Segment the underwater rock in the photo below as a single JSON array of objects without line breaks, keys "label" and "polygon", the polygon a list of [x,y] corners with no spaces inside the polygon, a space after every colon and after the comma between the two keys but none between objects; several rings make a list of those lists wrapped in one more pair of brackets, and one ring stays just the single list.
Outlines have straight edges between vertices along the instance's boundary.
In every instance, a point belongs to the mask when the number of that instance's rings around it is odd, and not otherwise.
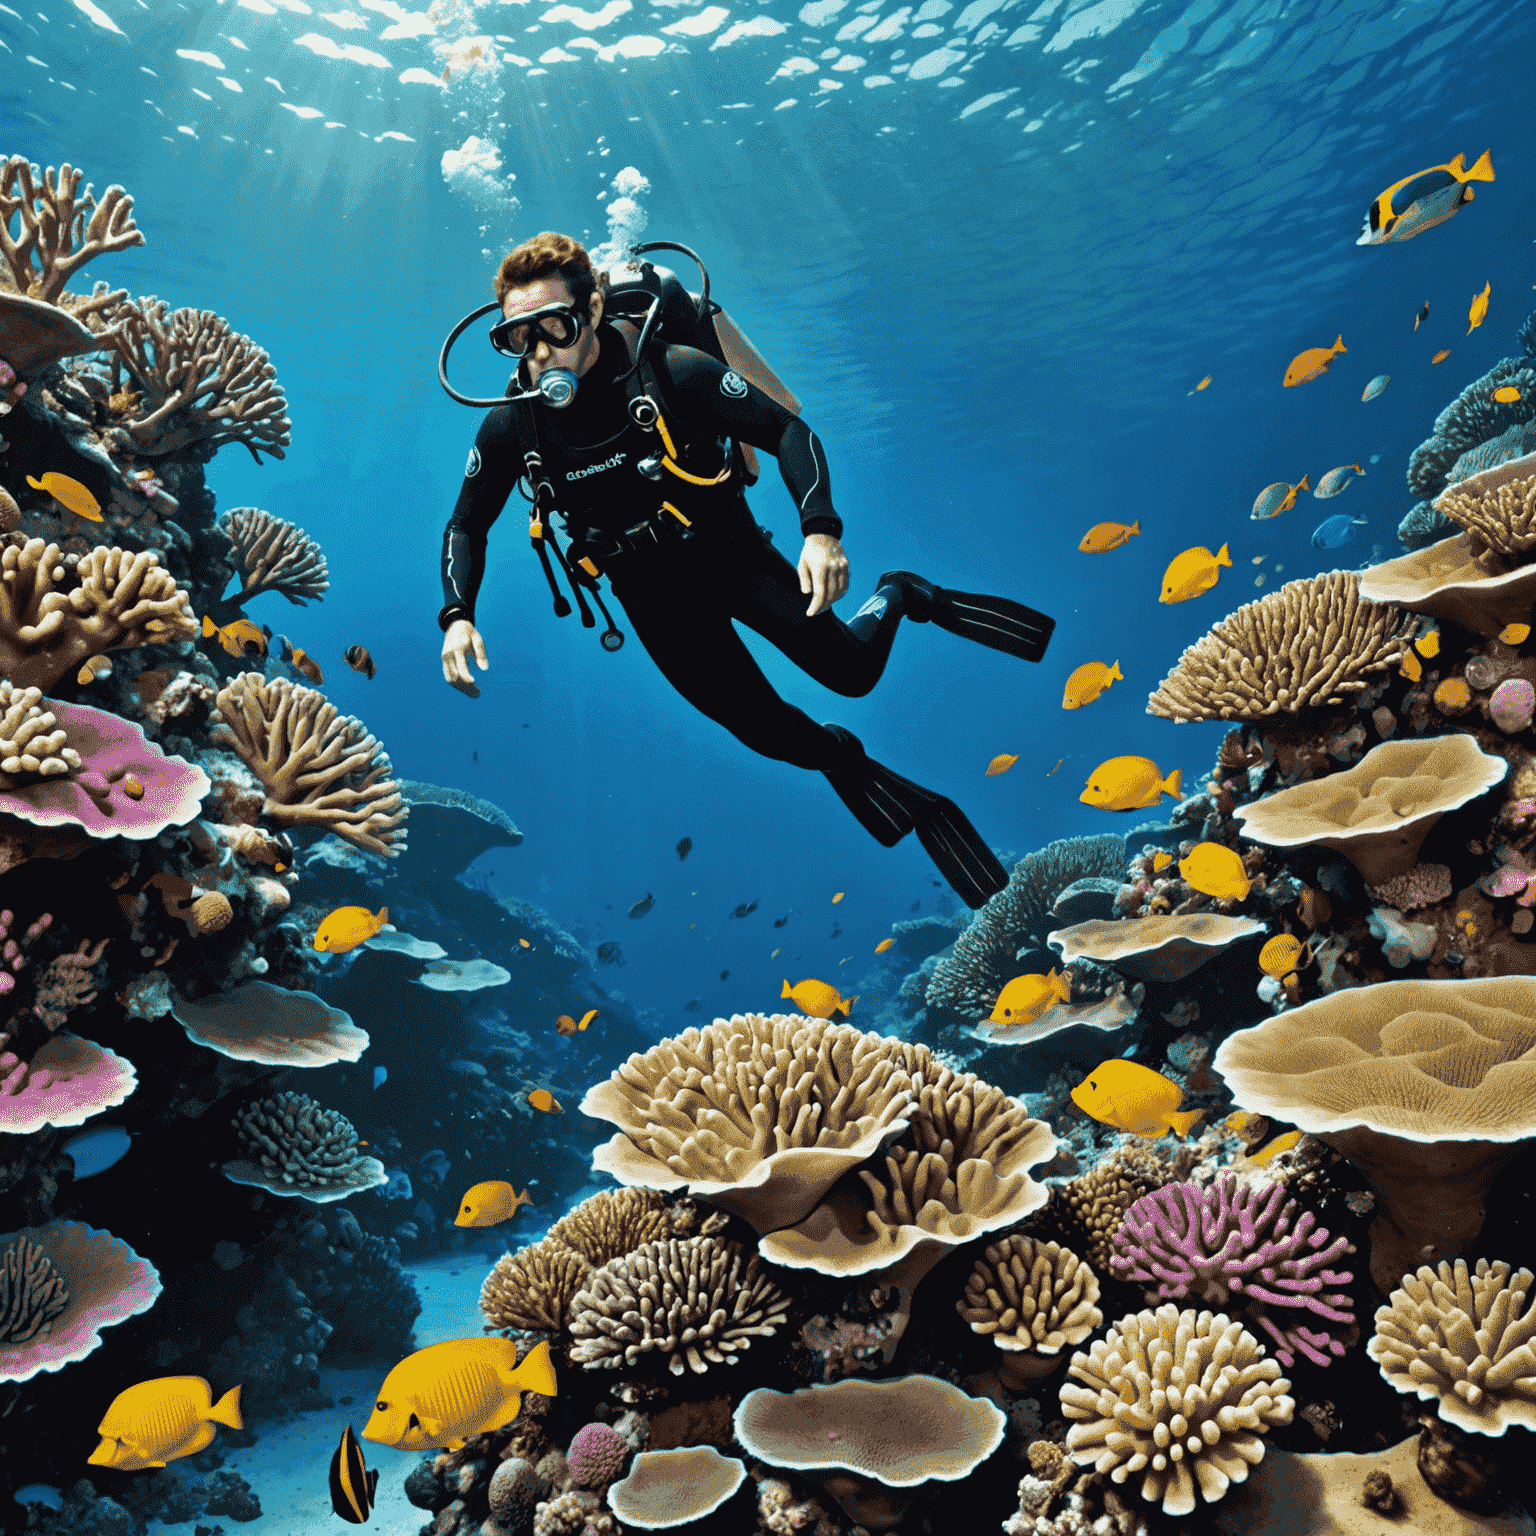
[{"label": "underwater rock", "polygon": [[1403,969],[1415,960],[1425,960],[1434,952],[1438,930],[1433,926],[1408,922],[1400,913],[1388,908],[1375,908],[1369,916],[1368,923],[1371,932],[1381,943],[1387,961],[1393,968]]}]

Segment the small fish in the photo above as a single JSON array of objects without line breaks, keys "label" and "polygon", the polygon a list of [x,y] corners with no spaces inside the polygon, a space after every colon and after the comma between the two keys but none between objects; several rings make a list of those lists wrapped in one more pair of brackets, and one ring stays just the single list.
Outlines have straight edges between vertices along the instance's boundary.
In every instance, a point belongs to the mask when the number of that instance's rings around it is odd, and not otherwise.
[{"label": "small fish", "polygon": [[[1453,216],[1465,202],[1473,200],[1472,181],[1495,181],[1490,152],[1486,150],[1469,171],[1460,152],[1448,164],[1423,170],[1390,185],[1370,205],[1356,245],[1374,245],[1390,240],[1408,240]],[[1428,300],[1420,313],[1420,321],[1427,315]]]},{"label": "small fish", "polygon": [[1267,578],[1261,573],[1254,580],[1254,587],[1259,588],[1264,586]]},{"label": "small fish", "polygon": [[255,645],[261,658],[265,658],[268,650],[267,636],[247,618],[239,618],[224,626],[216,626],[210,617],[205,616],[202,621],[202,634],[204,638],[217,637],[220,645],[228,654],[238,659],[243,659],[246,645]]},{"label": "small fish", "polygon": [[1108,552],[1127,543],[1130,537],[1141,535],[1139,519],[1131,525],[1111,521],[1101,522],[1090,528],[1077,546],[1081,552],[1092,553]]},{"label": "small fish", "polygon": [[842,901],[845,893],[841,891],[836,891],[831,898],[832,904],[836,904]]},{"label": "small fish", "polygon": [[646,897],[636,901],[628,908],[627,918],[638,920],[648,914],[652,909],[655,900],[654,895],[648,892]]},{"label": "small fish", "polygon": [[244,1425],[239,1406],[240,1386],[233,1387],[214,1403],[207,1379],[195,1376],[174,1376],[146,1380],[124,1390],[114,1398],[97,1430],[104,1438],[87,1459],[89,1464],[107,1466],[126,1471],[165,1466],[169,1461],[197,1453],[213,1441],[216,1423],[240,1430]]},{"label": "small fish", "polygon": [[1165,571],[1159,601],[1166,604],[1180,603],[1198,596],[1214,587],[1219,579],[1219,568],[1232,566],[1228,545],[1224,542],[1216,554],[1201,546],[1193,547],[1176,556]]},{"label": "small fish", "polygon": [[497,1225],[512,1218],[523,1205],[533,1206],[528,1188],[517,1194],[511,1184],[501,1179],[476,1183],[464,1193],[453,1224],[458,1227],[485,1227]]},{"label": "small fish", "polygon": [[1293,1130],[1276,1137],[1256,1152],[1247,1156],[1246,1162],[1262,1167],[1267,1166],[1275,1157],[1294,1148],[1300,1141],[1302,1134],[1301,1130]]},{"label": "small fish", "polygon": [[749,903],[739,903],[728,916],[733,919],[743,919],[758,909],[759,902],[755,900]]},{"label": "small fish", "polygon": [[1523,623],[1512,623],[1502,630],[1498,636],[1499,642],[1512,646],[1517,646],[1523,643],[1529,636],[1531,632],[1531,626]]},{"label": "small fish", "polygon": [[1052,769],[1048,771],[1046,777],[1051,777],[1058,771],[1066,759],[1059,757]]},{"label": "small fish", "polygon": [[1364,518],[1352,519],[1341,513],[1324,520],[1312,533],[1311,544],[1318,548],[1336,548],[1351,541],[1355,535],[1355,529],[1368,521]]},{"label": "small fish", "polygon": [[789,920],[789,914],[778,919],[774,920],[773,925],[776,928],[781,928],[785,926]]},{"label": "small fish", "polygon": [[388,1069],[382,1065],[374,1066],[373,1073],[373,1088],[375,1091],[387,1081],[388,1075]]},{"label": "small fish", "polygon": [[1522,398],[1520,390],[1514,386],[1506,385],[1494,390],[1491,397],[1496,403],[1505,404],[1518,403]]},{"label": "small fish", "polygon": [[1199,1110],[1177,1112],[1183,1091],[1166,1076],[1140,1064],[1123,1059],[1105,1060],[1070,1093],[1075,1104],[1092,1118],[1104,1124],[1151,1139],[1172,1131],[1182,1138],[1203,1112]]},{"label": "small fish", "polygon": [[317,951],[340,954],[349,952],[380,932],[389,920],[388,907],[382,907],[376,915],[361,906],[344,906],[335,909],[322,920],[314,936],[313,946]]},{"label": "small fish", "polygon": [[1484,289],[1472,299],[1468,314],[1469,322],[1467,335],[1482,324],[1487,315],[1491,290],[1491,283],[1485,282]]},{"label": "small fish", "polygon": [[780,946],[771,951],[769,958],[776,958],[781,952],[783,946]]},{"label": "small fish", "polygon": [[[1298,483],[1277,482],[1270,485],[1260,492],[1254,503],[1250,516],[1250,520],[1265,520],[1277,516],[1293,507],[1299,492],[1310,489],[1309,477],[1305,473]],[[1263,557],[1255,557],[1254,563],[1259,563]]]},{"label": "small fish", "polygon": [[532,1108],[543,1113],[556,1114],[564,1114],[563,1108],[548,1090],[540,1088],[531,1091],[527,1096],[527,1101]]},{"label": "small fish", "polygon": [[1152,862],[1152,870],[1154,874],[1160,873],[1171,865],[1174,861],[1173,855],[1166,851],[1161,851],[1154,854]]},{"label": "small fish", "polygon": [[343,659],[352,670],[365,675],[369,681],[373,681],[376,670],[376,664],[367,649],[358,643],[348,648],[343,655]]},{"label": "small fish", "polygon": [[111,661],[104,655],[97,655],[89,658],[80,668],[75,679],[80,686],[86,686],[98,678],[111,675],[114,669]]},{"label": "small fish", "polygon": [[1417,656],[1411,651],[1404,650],[1400,658],[1400,674],[1413,682],[1417,682],[1422,678],[1423,672],[1422,664]]},{"label": "small fish", "polygon": [[719,978],[721,981],[725,981],[729,979],[730,975],[729,969],[725,969],[720,972]]},{"label": "small fish", "polygon": [[1431,357],[1431,364],[1435,365],[1440,363],[1447,359],[1450,355],[1450,349],[1440,349]]},{"label": "small fish", "polygon": [[120,1126],[108,1126],[75,1134],[59,1150],[72,1160],[76,1181],[99,1174],[114,1166],[129,1150],[131,1143],[130,1133]]},{"label": "small fish", "polygon": [[1016,754],[997,754],[989,763],[985,771],[985,776],[997,776],[1006,772],[1019,760]]},{"label": "small fish", "polygon": [[1432,659],[1438,656],[1440,648],[1440,637],[1438,629],[1428,629],[1417,638],[1414,643],[1414,648],[1419,655],[1427,659]]},{"label": "small fish", "polygon": [[1062,704],[1063,709],[1075,709],[1093,702],[1111,687],[1114,681],[1124,680],[1116,660],[1109,668],[1097,660],[1085,663],[1074,670],[1065,685]]},{"label": "small fish", "polygon": [[1204,390],[1212,383],[1212,376],[1208,375],[1200,380],[1191,390],[1187,391],[1187,397]]},{"label": "small fish", "polygon": [[1164,793],[1178,799],[1181,794],[1181,769],[1174,769],[1165,779],[1154,760],[1138,756],[1124,756],[1108,759],[1095,769],[1079,799],[1082,803],[1112,811],[1125,811],[1148,808],[1159,804]]},{"label": "small fish", "polygon": [[71,477],[55,471],[47,471],[38,480],[30,475],[26,477],[28,485],[45,492],[71,512],[84,519],[99,523],[104,521],[99,503],[89,489]]},{"label": "small fish", "polygon": [[[524,950],[528,950],[532,948],[531,943],[525,938],[519,937],[518,942],[519,946]],[[600,945],[600,952],[602,947]]]},{"label": "small fish", "polygon": [[683,836],[676,846],[677,856],[681,862],[687,858],[693,847],[693,840],[687,836]]},{"label": "small fish", "polygon": [[1415,317],[1414,324],[1415,332],[1427,318],[1430,311],[1430,301],[1425,300]]},{"label": "small fish", "polygon": [[599,1009],[589,1009],[579,1021],[568,1014],[560,1014],[554,1023],[558,1033],[563,1036],[571,1036],[578,1032],[584,1032],[599,1014]]},{"label": "small fish", "polygon": [[895,945],[896,941],[895,937],[888,937],[878,942],[874,951],[876,954],[885,953]]},{"label": "small fish", "polygon": [[1221,1122],[1222,1126],[1240,1135],[1250,1124],[1255,1123],[1260,1117],[1246,1111],[1238,1110],[1230,1114]]},{"label": "small fish", "polygon": [[694,998],[687,1001],[683,1006],[683,1012],[694,1012],[699,1011],[702,1005],[702,999]]},{"label": "small fish", "polygon": [[1217,843],[1200,842],[1179,864],[1180,874],[1185,881],[1196,890],[1219,899],[1245,899],[1252,887],[1240,856],[1233,850]]},{"label": "small fish", "polygon": [[803,1014],[820,1019],[831,1019],[835,1013],[848,1014],[857,1000],[857,995],[845,998],[835,986],[813,978],[805,978],[792,987],[785,978],[780,993],[781,999],[792,999]]},{"label": "small fish", "polygon": [[1290,388],[1317,379],[1327,372],[1336,356],[1347,351],[1340,334],[1331,348],[1317,347],[1306,349],[1296,355],[1288,365],[1283,378],[1283,387]]},{"label": "small fish", "polygon": [[555,1397],[558,1389],[548,1341],[541,1341],[519,1364],[515,1341],[498,1337],[454,1339],[416,1351],[393,1367],[380,1387],[363,1437],[402,1450],[461,1449],[469,1437],[506,1426],[517,1416],[525,1391]]},{"label": "small fish", "polygon": [[1035,1022],[1058,1003],[1070,1000],[1071,973],[1059,974],[1054,968],[1047,974],[1036,973],[1017,976],[1008,981],[1001,990],[987,1022],[994,1024],[1021,1025]]},{"label": "small fish", "polygon": [[[620,946],[616,942],[608,941],[598,945],[596,955],[599,963],[607,965],[621,965],[625,963]],[[524,943],[526,948],[526,941],[519,941]]]},{"label": "small fish", "polygon": [[345,1427],[339,1445],[330,1462],[329,1483],[333,1512],[348,1523],[359,1524],[367,1523],[373,1508],[379,1471],[366,1467],[361,1447],[349,1422]]},{"label": "small fish", "polygon": [[322,685],[324,681],[323,671],[317,662],[301,648],[292,646],[286,636],[277,636],[280,643],[280,658],[284,663],[293,667],[309,680],[317,685]]},{"label": "small fish", "polygon": [[1374,377],[1366,386],[1361,397],[1362,402],[1368,402],[1380,396],[1391,382],[1391,375],[1382,374]]},{"label": "small fish", "polygon": [[1316,498],[1326,499],[1338,495],[1355,477],[1363,477],[1366,473],[1358,462],[1335,467],[1323,475],[1313,493]]},{"label": "small fish", "polygon": [[1297,903],[1298,915],[1309,931],[1314,931],[1321,925],[1328,922],[1332,915],[1331,899],[1322,891],[1309,887],[1304,887]]},{"label": "small fish", "polygon": [[1310,962],[1310,952],[1293,934],[1279,934],[1268,940],[1261,950],[1258,959],[1258,966],[1265,975],[1278,979],[1285,977]]}]

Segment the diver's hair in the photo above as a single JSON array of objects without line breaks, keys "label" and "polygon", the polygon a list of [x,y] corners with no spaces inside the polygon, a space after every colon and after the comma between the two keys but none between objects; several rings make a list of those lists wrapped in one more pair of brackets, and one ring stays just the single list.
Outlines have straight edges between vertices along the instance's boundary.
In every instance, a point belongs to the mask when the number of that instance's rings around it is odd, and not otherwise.
[{"label": "diver's hair", "polygon": [[508,291],[546,277],[562,278],[570,289],[573,303],[582,310],[588,308],[593,291],[601,291],[606,298],[609,285],[606,273],[594,272],[587,250],[576,239],[551,231],[544,231],[519,245],[501,260],[493,285],[497,304],[503,303]]}]

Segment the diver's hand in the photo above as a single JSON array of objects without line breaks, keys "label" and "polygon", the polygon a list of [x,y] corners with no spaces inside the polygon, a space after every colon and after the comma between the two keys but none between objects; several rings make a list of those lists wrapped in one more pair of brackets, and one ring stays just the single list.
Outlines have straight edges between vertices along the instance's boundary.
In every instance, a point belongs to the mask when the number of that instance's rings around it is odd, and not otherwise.
[{"label": "diver's hand", "polygon": [[488,669],[489,663],[484,641],[476,628],[467,619],[454,620],[446,632],[442,649],[442,665],[444,678],[449,684],[472,697],[478,697],[481,689],[472,680],[469,664],[471,652],[477,665],[482,671]]},{"label": "diver's hand", "polygon": [[847,592],[850,578],[849,562],[838,539],[828,534],[811,534],[806,537],[798,565],[799,580],[802,593],[813,596],[807,612],[808,618],[828,609]]}]

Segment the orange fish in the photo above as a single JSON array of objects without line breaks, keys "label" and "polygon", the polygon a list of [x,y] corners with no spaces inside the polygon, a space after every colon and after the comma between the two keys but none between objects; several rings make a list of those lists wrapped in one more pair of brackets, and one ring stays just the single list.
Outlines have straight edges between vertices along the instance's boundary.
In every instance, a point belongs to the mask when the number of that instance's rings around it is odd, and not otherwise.
[{"label": "orange fish", "polygon": [[886,952],[894,946],[896,942],[895,937],[887,937],[879,942],[875,947],[875,953],[879,954]]},{"label": "orange fish", "polygon": [[543,1113],[563,1114],[563,1108],[548,1090],[540,1088],[532,1091],[527,1095],[527,1101],[531,1107]]},{"label": "orange fish", "polygon": [[224,626],[216,626],[210,617],[204,616],[202,623],[202,634],[204,638],[217,638],[221,647],[230,655],[243,660],[246,646],[256,646],[259,657],[266,658],[268,646],[267,636],[247,618],[239,618]]},{"label": "orange fish", "polygon": [[832,903],[835,904],[839,903],[844,897],[845,892],[839,891],[832,896]]},{"label": "orange fish", "polygon": [[1432,364],[1439,364],[1449,357],[1450,353],[1450,349],[1441,349],[1434,354],[1431,359]]},{"label": "orange fish", "polygon": [[1212,376],[1208,375],[1202,378],[1191,390],[1187,391],[1187,396],[1203,391],[1209,386],[1212,381]]},{"label": "orange fish", "polygon": [[985,771],[985,776],[996,776],[1006,772],[1018,761],[1017,755],[1007,754],[998,754],[989,763]]},{"label": "orange fish", "polygon": [[1320,377],[1327,372],[1334,358],[1338,355],[1347,351],[1341,333],[1331,348],[1316,347],[1303,350],[1292,359],[1285,372],[1282,387],[1294,387]]},{"label": "orange fish", "polygon": [[599,1010],[591,1009],[586,1012],[579,1022],[570,1015],[562,1014],[557,1017],[556,1024],[557,1031],[563,1036],[569,1036],[579,1031],[585,1031],[599,1014]]}]

